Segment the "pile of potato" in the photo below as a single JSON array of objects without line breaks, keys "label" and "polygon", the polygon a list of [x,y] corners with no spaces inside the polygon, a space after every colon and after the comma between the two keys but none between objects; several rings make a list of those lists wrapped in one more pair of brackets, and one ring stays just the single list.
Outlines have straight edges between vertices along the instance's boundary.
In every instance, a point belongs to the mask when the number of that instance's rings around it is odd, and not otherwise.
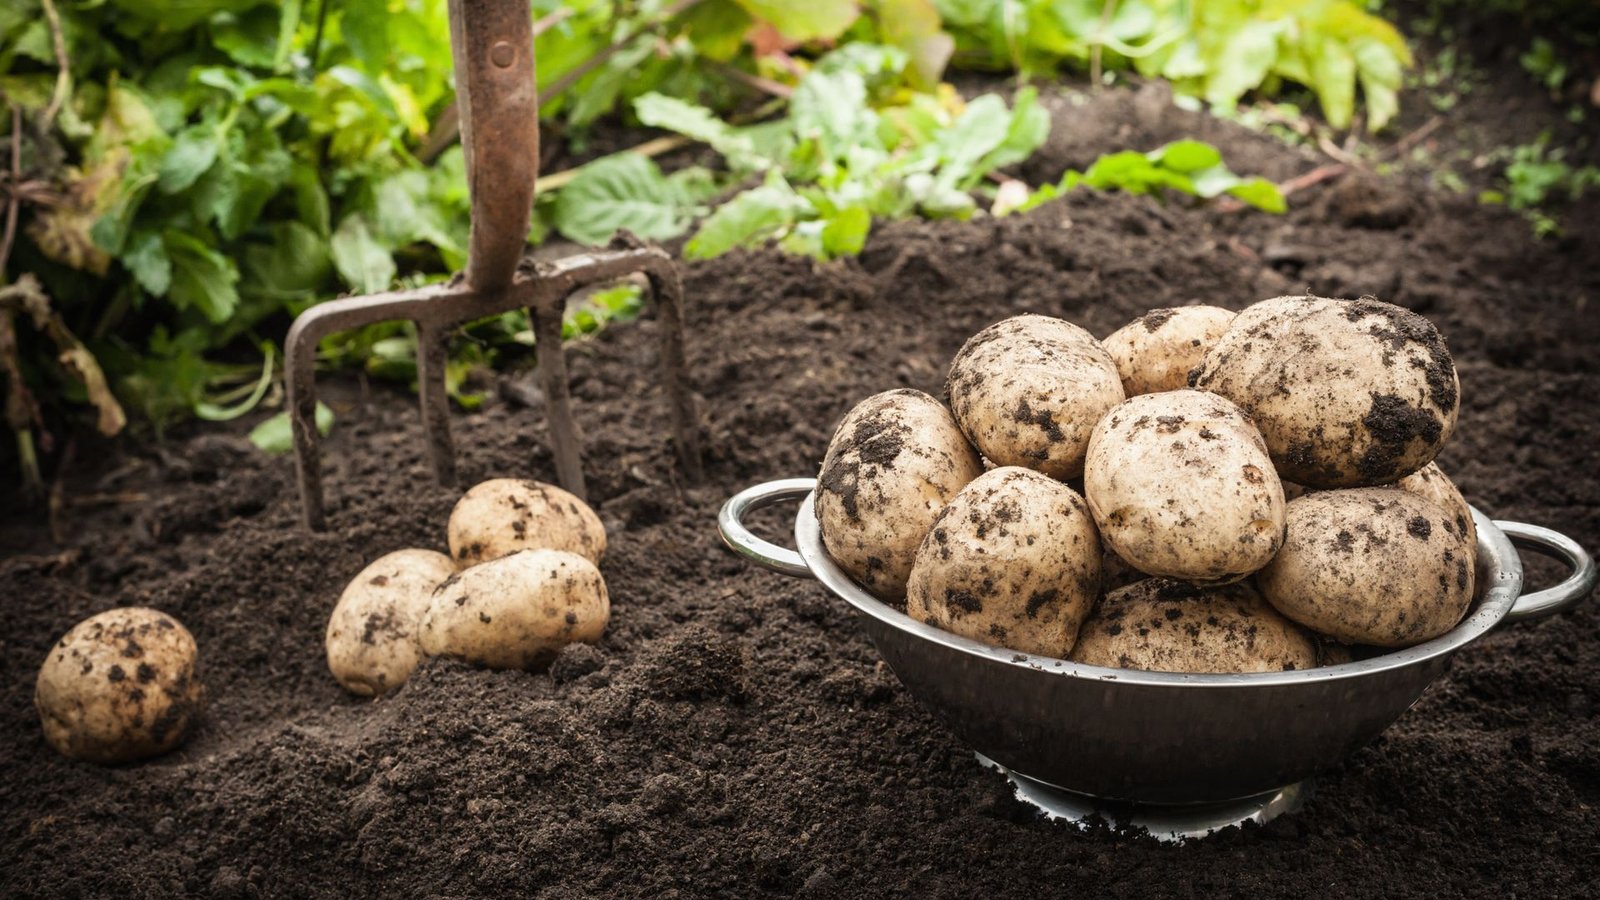
[{"label": "pile of potato", "polygon": [[1059,318],[1025,314],[990,325],[967,341],[949,367],[946,405],[917,390],[892,390],[863,400],[839,424],[821,467],[815,506],[829,555],[864,586],[917,619],[964,637],[1009,649],[1103,666],[1200,673],[1283,671],[1349,661],[1353,647],[1398,648],[1448,632],[1463,616],[1473,598],[1476,537],[1467,503],[1433,461],[1456,426],[1460,382],[1438,329],[1411,311],[1369,298],[1350,301],[1297,295],[1262,301],[1238,313],[1206,306],[1154,310],[1101,340]]},{"label": "pile of potato", "polygon": [[[609,598],[598,565],[607,545],[603,525],[587,504],[558,487],[527,480],[497,479],[474,486],[455,506],[448,524],[449,555],[421,548],[390,552],[362,570],[345,589],[331,615],[324,640],[328,666],[341,685],[361,696],[377,696],[402,684],[424,656],[447,656],[493,668],[535,668],[548,662],[569,642],[598,642],[609,619]],[[152,608],[111,609],[80,622],[56,643],[37,674],[35,703],[47,741],[64,756],[100,763],[124,762],[161,754],[182,744],[199,720],[204,698],[194,638],[176,619]]]},{"label": "pile of potato", "polygon": [[361,571],[345,589],[329,620],[325,641],[329,670],[346,689],[364,696],[378,696],[404,683],[423,656],[444,656],[496,669],[529,669],[547,664],[567,643],[599,641],[610,616],[609,596],[598,566],[607,546],[603,524],[593,510],[566,490],[536,481],[506,478],[487,481],[470,489],[454,507],[447,526],[450,555],[420,548],[390,552]]}]

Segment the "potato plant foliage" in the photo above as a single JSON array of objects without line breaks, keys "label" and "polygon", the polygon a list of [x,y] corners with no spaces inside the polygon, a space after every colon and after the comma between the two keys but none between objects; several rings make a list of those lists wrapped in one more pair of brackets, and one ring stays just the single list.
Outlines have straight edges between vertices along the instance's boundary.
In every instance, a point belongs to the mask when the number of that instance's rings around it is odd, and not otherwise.
[{"label": "potato plant foliage", "polygon": [[[464,263],[468,209],[463,162],[456,136],[446,0],[104,0],[17,0],[0,5],[0,130],[20,227],[0,262],[7,285],[0,308],[0,381],[24,474],[38,480],[38,456],[67,419],[97,416],[102,432],[122,427],[122,409],[157,428],[186,415],[223,420],[281,402],[276,347],[291,316],[328,297],[440,280]],[[551,135],[582,158],[592,122],[611,113],[709,145],[723,165],[666,172],[644,154],[602,156],[540,194],[529,237],[603,242],[619,225],[656,240],[688,234],[685,255],[699,258],[775,237],[785,249],[825,259],[859,252],[875,218],[973,215],[999,169],[1027,158],[1046,136],[1050,120],[1031,89],[964,101],[942,81],[947,67],[1014,68],[1027,76],[1066,66],[1134,67],[1220,104],[1289,80],[1313,86],[1335,125],[1347,121],[1359,80],[1375,126],[1389,117],[1405,47],[1388,26],[1346,2],[1193,4],[1164,0],[1087,3],[1064,0],[813,0],[802,5],[753,0],[534,0],[537,69]],[[1270,185],[1237,178],[1188,144],[1145,159],[1117,158],[1059,185],[1229,194],[1266,209],[1282,207]],[[414,336],[397,324],[328,340],[323,362],[407,382],[415,377]],[[532,344],[525,318],[513,315],[475,326],[451,357],[449,388],[463,406],[475,403],[466,374]],[[591,330],[637,309],[637,293],[625,288],[604,294],[569,320],[569,334]],[[263,431],[262,445],[280,446],[275,425]]]}]

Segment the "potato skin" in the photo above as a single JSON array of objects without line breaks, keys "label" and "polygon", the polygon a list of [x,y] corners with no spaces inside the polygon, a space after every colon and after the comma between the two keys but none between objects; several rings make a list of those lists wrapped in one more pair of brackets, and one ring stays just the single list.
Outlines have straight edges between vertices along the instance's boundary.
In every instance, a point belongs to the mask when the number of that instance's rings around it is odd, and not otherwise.
[{"label": "potato skin", "polygon": [[1460,490],[1435,462],[1431,462],[1421,469],[1397,482],[1395,486],[1435,503],[1452,515],[1459,531],[1466,535],[1469,544],[1476,552],[1477,534],[1470,507]]},{"label": "potato skin", "polygon": [[148,607],[110,609],[78,623],[53,646],[38,675],[34,700],[48,743],[66,757],[100,763],[124,762],[165,753],[183,742],[202,712],[203,688],[197,674],[197,647],[191,634],[173,617]]},{"label": "potato skin", "polygon": [[824,545],[833,559],[868,590],[882,599],[903,599],[916,552],[936,516],[959,491],[983,472],[983,465],[946,408],[926,393],[900,389],[877,394],[860,402],[840,421],[822,463],[816,491],[816,510]]},{"label": "potato skin", "polygon": [[1140,572],[1206,584],[1221,584],[1239,580],[1266,565],[1283,541],[1284,509],[1283,490],[1260,435],[1243,411],[1221,396],[1188,389],[1137,396],[1118,405],[1097,424],[1089,445],[1085,475],[1087,502],[1107,547]]},{"label": "potato skin", "polygon": [[1194,372],[1192,385],[1227,396],[1254,417],[1281,477],[1308,487],[1325,488],[1370,486],[1391,483],[1419,469],[1435,457],[1456,425],[1460,385],[1451,356],[1438,330],[1421,315],[1370,298],[1348,301],[1298,295],[1262,301],[1241,312]]},{"label": "potato skin", "polygon": [[609,597],[599,570],[586,558],[564,550],[524,550],[460,571],[439,586],[433,594],[419,632],[419,646],[427,655],[450,657],[494,669],[535,669],[551,663],[561,648],[573,642],[596,643],[602,635],[609,618]]},{"label": "potato skin", "polygon": [[969,484],[941,511],[919,549],[907,588],[907,613],[912,617],[963,637],[1031,654],[1064,658],[1076,641],[1078,630],[1099,592],[1102,547],[1085,503],[1073,489],[1042,474],[1019,467],[1004,467],[990,470]]},{"label": "potato skin", "polygon": [[452,510],[447,527],[450,553],[461,569],[526,549],[552,549],[577,553],[598,566],[607,546],[604,526],[594,511],[580,499],[559,487],[530,479],[500,478],[479,483],[464,494]]},{"label": "potato skin", "polygon": [[1064,481],[1082,474],[1090,433],[1101,416],[1124,398],[1121,379],[1111,355],[1085,330],[1062,320],[1040,315],[1020,315],[992,324],[969,339],[953,359],[947,378],[947,393],[958,424],[981,454],[997,466],[1023,466]]},{"label": "potato skin", "polygon": [[1070,660],[1084,664],[1155,671],[1216,674],[1270,672],[1314,668],[1318,663],[1317,648],[1311,636],[1275,611],[1247,582],[1209,589],[1163,578],[1150,578],[1113,592],[1102,599],[1084,625]]},{"label": "potato skin", "polygon": [[1198,305],[1185,307],[1154,309],[1112,333],[1101,342],[1115,363],[1127,397],[1187,388],[1189,373],[1202,362],[1208,349],[1226,331],[1236,314],[1232,311],[1213,306]]},{"label": "potato skin", "polygon": [[416,634],[435,589],[457,571],[455,563],[448,555],[427,549],[405,549],[386,554],[363,569],[346,587],[332,613],[325,634],[325,651],[330,672],[347,690],[362,696],[378,696],[402,684],[420,661]]},{"label": "potato skin", "polygon": [[1273,561],[1258,574],[1257,581],[1266,599],[1288,618],[1340,642],[1394,648],[1417,644],[1449,631],[1464,615],[1473,597],[1475,550],[1458,528],[1453,514],[1430,501],[1394,487],[1315,491],[1288,504],[1286,542]]}]

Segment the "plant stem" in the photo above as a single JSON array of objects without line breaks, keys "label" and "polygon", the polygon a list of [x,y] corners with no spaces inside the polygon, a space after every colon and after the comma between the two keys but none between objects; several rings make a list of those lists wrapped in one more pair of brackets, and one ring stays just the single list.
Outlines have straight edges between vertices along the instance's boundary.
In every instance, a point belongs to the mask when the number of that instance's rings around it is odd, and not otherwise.
[{"label": "plant stem", "polygon": [[318,71],[320,66],[320,53],[324,37],[326,21],[331,0],[320,0],[318,14],[313,39],[309,51],[308,58],[313,71]]},{"label": "plant stem", "polygon": [[53,0],[41,0],[42,8],[45,14],[50,28],[53,50],[58,68],[56,83],[49,102],[41,117],[40,130],[47,132],[65,102],[70,89],[70,64],[60,19]]}]

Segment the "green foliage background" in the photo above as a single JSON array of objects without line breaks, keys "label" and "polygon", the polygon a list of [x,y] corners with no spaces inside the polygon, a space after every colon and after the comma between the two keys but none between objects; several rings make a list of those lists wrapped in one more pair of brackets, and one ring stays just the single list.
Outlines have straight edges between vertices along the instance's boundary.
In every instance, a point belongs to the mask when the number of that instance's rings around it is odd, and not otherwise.
[{"label": "green foliage background", "polygon": [[[461,152],[446,141],[452,96],[446,0],[12,0],[0,7],[0,92],[19,117],[21,228],[3,278],[32,273],[62,325],[82,340],[122,403],[156,428],[183,415],[231,418],[275,396],[275,346],[291,317],[322,298],[442,278],[463,263],[468,209]],[[623,223],[654,239],[691,233],[685,253],[703,257],[775,237],[786,249],[825,258],[858,252],[875,218],[974,214],[995,170],[1028,157],[1049,125],[1031,92],[964,102],[940,82],[948,65],[1013,70],[1030,79],[1068,68],[1137,69],[1222,107],[1290,81],[1311,87],[1333,125],[1349,123],[1361,91],[1372,127],[1390,119],[1407,49],[1393,29],[1346,0],[901,0],[778,2],[770,0],[535,0],[538,75],[552,132],[577,147],[594,121],[613,112],[709,145],[724,164],[666,174],[643,155],[621,154],[596,161],[537,202],[530,241],[556,233],[595,243]],[[1225,191],[1269,209],[1274,193],[1203,156],[1208,172],[1175,169],[1160,152],[1128,156],[1046,189],[1158,187],[1206,196]],[[43,335],[31,331],[19,309],[10,310],[21,382],[34,410],[8,405],[9,425],[27,431],[95,399]],[[414,371],[402,326],[331,341],[325,359],[404,379]],[[453,388],[469,366],[530,340],[516,318],[487,324],[453,369]],[[630,312],[636,296],[610,293],[571,323],[579,331]],[[60,82],[56,21],[68,67]],[[20,380],[0,373],[14,402]]]}]

